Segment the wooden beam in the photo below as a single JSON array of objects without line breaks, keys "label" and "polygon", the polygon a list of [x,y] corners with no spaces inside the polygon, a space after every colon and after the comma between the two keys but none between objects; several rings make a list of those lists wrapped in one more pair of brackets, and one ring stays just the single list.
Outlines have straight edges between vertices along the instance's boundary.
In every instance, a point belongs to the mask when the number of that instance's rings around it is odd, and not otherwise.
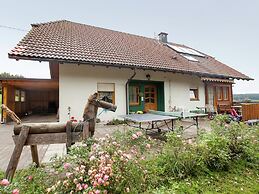
[{"label": "wooden beam", "polygon": [[84,140],[90,137],[89,128],[89,122],[84,122],[83,127],[83,138],[82,136],[83,140]]},{"label": "wooden beam", "polygon": [[17,138],[17,141],[13,152],[7,168],[5,177],[9,180],[11,181],[12,180],[18,164],[23,148],[24,145],[27,139],[29,133],[30,127],[26,126],[23,126],[21,132]]},{"label": "wooden beam", "polygon": [[[66,123],[53,122],[51,123],[24,123],[19,125],[15,125],[14,128],[14,133],[15,135],[19,135],[20,132],[22,127],[25,126],[29,126],[30,128],[30,134],[36,134],[53,133],[59,133],[66,132]],[[81,131],[81,128],[79,126],[78,128],[79,124],[80,123],[73,122],[71,128],[74,129],[72,130],[77,132]]]},{"label": "wooden beam", "polygon": [[31,150],[31,153],[33,162],[36,164],[36,167],[39,167],[40,165],[38,154],[37,145],[32,145],[30,146]]},{"label": "wooden beam", "polygon": [[[62,132],[64,133],[56,133],[38,134],[29,134],[26,141],[24,145],[28,145],[51,144],[55,144],[66,143],[67,141],[67,136],[66,132]],[[82,137],[81,132],[72,132],[72,138],[71,142],[73,143],[82,140]],[[14,142],[17,143],[19,135],[14,135],[13,138]]]},{"label": "wooden beam", "polygon": [[72,144],[72,121],[68,121],[66,125],[66,131],[67,139],[66,146],[68,152]]}]

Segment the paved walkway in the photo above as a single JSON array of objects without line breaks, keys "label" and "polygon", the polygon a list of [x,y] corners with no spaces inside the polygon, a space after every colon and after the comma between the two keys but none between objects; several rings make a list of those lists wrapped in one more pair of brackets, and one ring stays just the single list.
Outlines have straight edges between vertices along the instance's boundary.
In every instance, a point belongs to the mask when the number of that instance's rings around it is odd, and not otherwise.
[{"label": "paved walkway", "polygon": [[[12,139],[13,131],[13,122],[8,124],[0,124],[0,169],[5,171],[7,167],[9,161],[14,148],[14,143]],[[50,145],[38,145],[38,150],[40,162],[49,162],[51,158],[56,155],[63,156],[66,152],[66,148],[65,144],[52,144]],[[114,126],[109,126],[102,123],[97,123],[96,128],[95,137],[97,138],[102,137],[106,134],[112,134],[115,130],[125,131],[130,127],[124,125]],[[31,156],[30,147],[28,146],[24,146],[22,154],[18,165],[18,169],[23,168],[31,164],[32,160]],[[34,115],[36,116],[31,116],[24,119],[23,118],[23,122],[55,122],[56,120],[55,115],[41,116]],[[186,138],[195,137],[197,133],[196,127],[192,126],[184,131],[184,137]],[[208,119],[201,119],[200,124],[200,128],[207,129],[205,130],[210,130],[209,123]],[[193,123],[191,119],[180,123],[185,127],[186,127]]]}]

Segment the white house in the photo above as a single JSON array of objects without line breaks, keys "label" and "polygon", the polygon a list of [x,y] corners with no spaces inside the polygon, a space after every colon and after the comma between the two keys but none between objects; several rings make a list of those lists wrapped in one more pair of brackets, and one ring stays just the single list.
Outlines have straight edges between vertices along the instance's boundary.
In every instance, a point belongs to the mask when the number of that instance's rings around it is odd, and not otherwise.
[{"label": "white house", "polygon": [[[159,40],[101,28],[63,20],[53,22],[38,24],[33,24],[30,31],[9,54],[9,58],[40,61],[48,61],[50,65],[50,69],[52,81],[56,82],[59,95],[59,107],[60,121],[67,121],[69,116],[74,116],[78,120],[82,119],[82,112],[88,96],[94,92],[98,92],[100,98],[113,103],[118,107],[115,113],[103,111],[99,116],[101,120],[110,120],[120,115],[127,114],[132,112],[153,110],[169,111],[175,108],[180,108],[188,110],[192,110],[209,104],[215,107],[220,107],[222,111],[227,111],[227,107],[232,104],[232,85],[235,79],[252,80],[249,77],[218,61],[212,57],[189,47],[173,43],[167,41],[167,34],[163,32],[159,34]],[[17,86],[13,85],[18,89],[23,87],[21,85]],[[25,92],[28,88],[23,88]]]}]

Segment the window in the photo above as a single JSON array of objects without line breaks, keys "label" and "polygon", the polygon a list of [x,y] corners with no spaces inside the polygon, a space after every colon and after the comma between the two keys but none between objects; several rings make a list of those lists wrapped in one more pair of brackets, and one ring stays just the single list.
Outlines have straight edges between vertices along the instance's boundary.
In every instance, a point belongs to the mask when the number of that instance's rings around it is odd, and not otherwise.
[{"label": "window", "polygon": [[224,100],[229,100],[229,87],[223,87],[223,96]]},{"label": "window", "polygon": [[217,96],[218,100],[222,100],[222,88],[220,87],[216,87],[217,92]]},{"label": "window", "polygon": [[20,91],[19,90],[15,90],[15,102],[19,102],[20,100]]},{"label": "window", "polygon": [[129,104],[132,105],[139,105],[139,87],[137,86],[129,86]]},{"label": "window", "polygon": [[229,87],[227,86],[221,86],[223,87],[217,86],[219,87],[216,87],[217,92],[217,96],[218,100],[229,100]]},{"label": "window", "polygon": [[25,102],[26,97],[25,96],[25,91],[21,91],[21,102]]},{"label": "window", "polygon": [[113,83],[97,83],[98,98],[101,100],[111,103],[115,104],[115,84]]},{"label": "window", "polygon": [[190,91],[190,100],[196,101],[194,100],[199,100],[199,92],[197,88],[191,88]]}]

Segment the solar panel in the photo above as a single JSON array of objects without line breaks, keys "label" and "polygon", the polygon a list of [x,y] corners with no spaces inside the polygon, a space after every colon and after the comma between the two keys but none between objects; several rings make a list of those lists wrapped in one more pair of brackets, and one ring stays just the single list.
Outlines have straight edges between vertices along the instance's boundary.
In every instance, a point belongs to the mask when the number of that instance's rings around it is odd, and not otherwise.
[{"label": "solar panel", "polygon": [[191,56],[187,54],[181,54],[181,56],[182,56],[190,61],[197,62],[198,62],[198,60],[192,56]]},{"label": "solar panel", "polygon": [[181,47],[183,46],[178,46],[167,44],[169,47],[178,52],[186,54],[198,56],[203,57],[205,57],[205,55],[204,55],[199,52],[189,48]]}]

